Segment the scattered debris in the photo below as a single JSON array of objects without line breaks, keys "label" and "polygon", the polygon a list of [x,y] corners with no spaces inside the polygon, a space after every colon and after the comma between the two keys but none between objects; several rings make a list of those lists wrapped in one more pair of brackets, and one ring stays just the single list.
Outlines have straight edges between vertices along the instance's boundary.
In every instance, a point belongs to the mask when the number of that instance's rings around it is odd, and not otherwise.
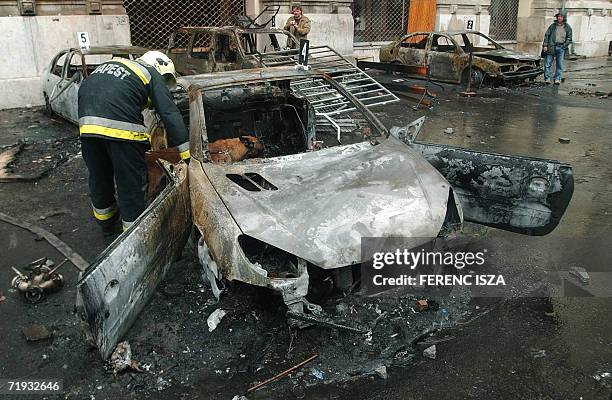
[{"label": "scattered debris", "polygon": [[318,357],[318,354],[313,354],[298,364],[276,375],[269,379],[255,385],[248,389],[247,392],[248,393],[255,391],[268,384],[289,374],[294,371],[304,366]]},{"label": "scattered debris", "polygon": [[184,291],[184,287],[182,284],[178,283],[172,283],[165,285],[162,289],[162,291],[166,296],[171,297],[177,297],[181,295]]},{"label": "scattered debris", "polygon": [[381,365],[374,369],[374,371],[379,377],[383,379],[387,379],[388,377],[388,375],[387,370],[385,365]]},{"label": "scattered debris", "polygon": [[62,241],[56,236],[44,229],[26,222],[20,222],[10,216],[0,212],[0,220],[13,225],[23,228],[47,240],[47,242],[53,246],[67,258],[68,258],[73,265],[82,272],[89,266],[89,263],[84,259],[64,242]]},{"label": "scattered debris", "polygon": [[313,367],[312,369],[311,367],[311,374],[315,377],[320,380],[324,380],[324,374],[322,371],[317,369]]},{"label": "scattered debris", "polygon": [[12,268],[17,274],[11,282],[11,286],[23,294],[24,298],[34,304],[43,300],[47,294],[58,290],[63,287],[64,283],[63,276],[55,272],[69,260],[66,259],[53,268],[54,262],[46,258],[42,258],[33,262],[28,265],[31,269],[31,273],[27,276],[23,274],[17,269],[13,267]]},{"label": "scattered debris", "polygon": [[48,218],[57,216],[62,215],[69,214],[67,215],[72,215],[72,214],[69,210],[65,209],[58,209],[60,210],[55,210],[40,216],[39,217],[38,219],[41,220],[45,220]]},{"label": "scattered debris", "polygon": [[572,267],[569,272],[572,276],[576,277],[583,285],[587,285],[590,281],[590,277],[587,271],[582,267]]},{"label": "scattered debris", "polygon": [[423,356],[431,359],[435,359],[436,357],[436,346],[435,344],[427,348],[423,351]]},{"label": "scattered debris", "polygon": [[563,144],[567,144],[570,143],[570,139],[568,138],[563,137],[559,137],[558,140],[559,142]]},{"label": "scattered debris", "polygon": [[23,328],[22,332],[24,335],[27,341],[33,342],[47,339],[51,337],[51,332],[43,325],[36,324]]},{"label": "scattered debris", "polygon": [[430,337],[419,342],[417,342],[417,345],[422,348],[427,348],[433,345],[437,344],[456,339],[456,337],[452,335],[448,335],[443,337],[439,338]]},{"label": "scattered debris", "polygon": [[416,303],[417,310],[421,312],[427,311],[429,307],[427,300],[423,299],[419,300],[417,300]]},{"label": "scattered debris", "polygon": [[454,133],[454,129],[451,127],[449,127],[445,129],[444,132],[444,133],[448,134],[452,134]]},{"label": "scattered debris", "polygon": [[167,380],[160,376],[159,376],[156,383],[158,392],[159,391],[161,391],[171,386],[171,383]]},{"label": "scattered debris", "polygon": [[343,303],[340,303],[336,305],[335,309],[337,314],[342,314],[342,315],[346,314],[349,310],[349,308],[347,304]]},{"label": "scattered debris", "polygon": [[[0,154],[0,183],[23,182],[36,182],[47,175],[60,165],[70,159],[71,154],[78,153],[78,149],[79,143],[78,138],[70,138],[66,140],[50,140],[39,142],[29,143],[25,140],[12,145],[5,151]],[[21,173],[17,174],[10,171],[15,169],[17,162]],[[48,155],[49,147],[58,149],[60,151],[53,151],[52,155]],[[21,154],[24,149],[24,159],[17,160],[17,156]],[[66,151],[66,147],[69,147],[70,151]],[[33,158],[41,155],[39,158]]]},{"label": "scattered debris", "polygon": [[135,360],[132,359],[132,354],[131,347],[128,341],[123,341],[116,346],[115,350],[112,354],[109,362],[113,370],[113,374],[116,375],[120,372],[124,371],[128,369],[138,372],[144,372],[139,367]]},{"label": "scattered debris", "polygon": [[226,311],[220,308],[211,313],[207,320],[207,324],[210,332],[214,331],[220,322],[222,318],[226,315]]},{"label": "scattered debris", "polygon": [[607,379],[612,378],[612,374],[609,372],[603,372],[601,373],[596,374],[592,377],[598,382],[604,379]]}]

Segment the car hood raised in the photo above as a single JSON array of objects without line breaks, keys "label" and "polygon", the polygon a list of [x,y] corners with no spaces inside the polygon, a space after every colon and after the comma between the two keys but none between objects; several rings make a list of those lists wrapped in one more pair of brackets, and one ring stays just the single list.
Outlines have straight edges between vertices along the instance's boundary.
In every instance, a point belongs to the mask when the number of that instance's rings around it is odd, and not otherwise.
[{"label": "car hood raised", "polygon": [[[425,239],[437,236],[444,221],[450,185],[416,150],[391,137],[375,147],[367,142],[329,148],[317,151],[268,159],[260,159],[231,164],[203,164],[204,171],[241,230],[245,234],[284,250],[323,268],[336,268],[361,262],[361,238],[366,237],[404,236]],[[243,174],[256,172],[275,186],[277,190],[248,191],[228,178],[227,174]]]},{"label": "car hood raised", "polygon": [[496,61],[501,61],[498,59],[506,59],[509,61],[537,61],[541,56],[523,53],[508,49],[497,49],[495,50],[483,51],[475,52],[472,54],[483,58],[492,59]]}]

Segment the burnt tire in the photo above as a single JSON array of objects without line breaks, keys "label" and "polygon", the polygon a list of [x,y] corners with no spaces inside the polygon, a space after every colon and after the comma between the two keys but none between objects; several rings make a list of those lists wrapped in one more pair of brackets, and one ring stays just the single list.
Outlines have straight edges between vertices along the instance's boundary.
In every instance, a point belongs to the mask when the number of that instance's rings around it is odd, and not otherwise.
[{"label": "burnt tire", "polygon": [[479,89],[483,82],[485,77],[483,71],[477,68],[472,68],[471,74],[468,78],[469,72],[469,67],[463,71],[462,76],[462,82],[467,88],[469,78],[471,82],[471,89]]},{"label": "burnt tire", "polygon": [[45,102],[45,114],[50,117],[54,116],[54,113],[51,107],[51,106],[48,95],[47,94],[43,92],[43,94]]}]

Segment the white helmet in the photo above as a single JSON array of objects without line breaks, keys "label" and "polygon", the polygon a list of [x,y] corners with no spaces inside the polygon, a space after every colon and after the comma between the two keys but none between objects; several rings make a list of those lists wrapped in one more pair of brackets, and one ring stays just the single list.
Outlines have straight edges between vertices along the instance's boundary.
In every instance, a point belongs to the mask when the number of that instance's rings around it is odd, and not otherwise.
[{"label": "white helmet", "polygon": [[176,85],[176,71],[172,60],[168,56],[163,53],[159,51],[148,51],[139,58],[137,59],[153,67],[164,77],[169,88],[173,89]]}]

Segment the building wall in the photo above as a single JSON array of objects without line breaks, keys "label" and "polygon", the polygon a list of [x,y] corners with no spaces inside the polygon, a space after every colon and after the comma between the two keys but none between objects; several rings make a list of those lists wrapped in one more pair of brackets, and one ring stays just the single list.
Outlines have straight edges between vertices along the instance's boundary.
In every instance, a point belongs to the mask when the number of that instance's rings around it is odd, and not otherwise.
[{"label": "building wall", "polygon": [[3,50],[4,59],[12,61],[0,63],[0,104],[1,109],[40,105],[44,104],[40,79],[40,74],[55,53],[63,48],[77,47],[76,32],[87,31],[92,45],[118,44],[130,45],[129,22],[120,1],[102,2],[101,14],[90,14],[89,4],[85,1],[72,1],[68,4],[64,1],[40,1],[36,2],[35,15],[22,16],[16,2],[0,2],[0,24],[3,33],[0,39],[0,46]]},{"label": "building wall", "polygon": [[443,31],[449,31],[464,30],[468,29],[468,22],[472,21],[472,29],[488,35],[490,22],[490,16],[488,12],[490,1],[486,0],[437,0],[436,30]]},{"label": "building wall", "polygon": [[[330,0],[307,0],[295,1],[283,0],[279,1],[269,0],[247,0],[246,5],[247,13],[253,12],[252,17],[262,11],[267,6],[278,5],[282,7],[276,17],[276,26],[282,28],[287,20],[291,15],[291,4],[299,4],[303,8],[303,12],[311,21],[311,31],[308,37],[311,46],[322,45],[328,45],[344,55],[352,55],[353,51],[354,23],[350,7],[352,0],[328,1]],[[266,13],[269,17],[272,14]]]}]

